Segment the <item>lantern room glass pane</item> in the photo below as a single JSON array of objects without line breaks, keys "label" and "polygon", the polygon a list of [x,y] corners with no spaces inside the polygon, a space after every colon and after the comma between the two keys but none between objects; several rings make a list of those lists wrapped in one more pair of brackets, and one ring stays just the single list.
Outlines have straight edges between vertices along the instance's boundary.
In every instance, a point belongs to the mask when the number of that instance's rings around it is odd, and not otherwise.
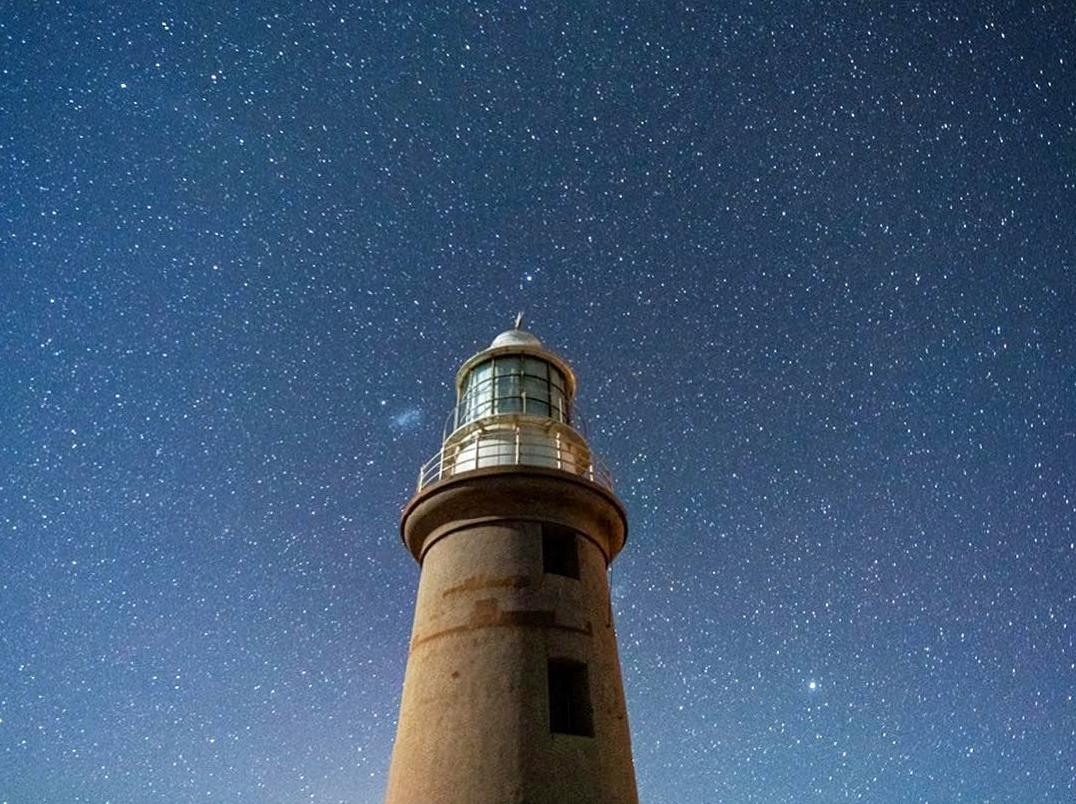
[{"label": "lantern room glass pane", "polygon": [[523,378],[523,390],[529,399],[540,400],[548,402],[550,394],[550,388],[546,380],[534,377],[527,376]]},{"label": "lantern room glass pane", "polygon": [[492,374],[493,366],[492,361],[487,361],[473,368],[468,378],[469,382],[475,384],[482,384],[488,382]]},{"label": "lantern room glass pane", "polygon": [[463,391],[459,407],[457,424],[461,424],[492,413],[493,389],[491,378],[493,366],[491,361],[486,361],[473,369],[465,379]]},{"label": "lantern room glass pane", "polygon": [[549,403],[545,401],[532,399],[528,397],[525,403],[525,413],[536,416],[548,417],[552,417]]},{"label": "lantern room glass pane", "polygon": [[548,372],[549,368],[547,363],[543,360],[527,357],[524,363],[524,372],[527,376],[532,377],[540,378],[544,380],[548,377]]},{"label": "lantern room glass pane", "polygon": [[521,385],[521,377],[517,374],[500,374],[500,366],[498,366],[498,375],[495,381],[496,390],[495,403],[495,412],[502,413],[520,412],[522,408]]},{"label": "lantern room glass pane", "polygon": [[518,374],[522,373],[522,360],[518,357],[499,357],[494,360],[495,376],[500,377],[511,374]]},{"label": "lantern room glass pane", "polygon": [[559,419],[560,417],[558,413],[558,401],[561,396],[559,391],[554,388],[550,388],[548,397],[546,399],[550,406],[551,413],[551,417]]},{"label": "lantern room glass pane", "polygon": [[482,393],[473,398],[471,412],[468,421],[485,416],[490,415],[493,409],[493,402],[490,391],[492,389],[487,385],[484,393]]},{"label": "lantern room glass pane", "polygon": [[488,361],[477,368],[474,373],[475,381],[474,391],[475,407],[474,417],[489,415],[492,411],[493,397],[493,376],[494,366],[492,361]]},{"label": "lantern room glass pane", "polygon": [[525,412],[532,415],[550,416],[550,390],[547,380],[526,375],[523,379],[523,392],[525,396]]}]

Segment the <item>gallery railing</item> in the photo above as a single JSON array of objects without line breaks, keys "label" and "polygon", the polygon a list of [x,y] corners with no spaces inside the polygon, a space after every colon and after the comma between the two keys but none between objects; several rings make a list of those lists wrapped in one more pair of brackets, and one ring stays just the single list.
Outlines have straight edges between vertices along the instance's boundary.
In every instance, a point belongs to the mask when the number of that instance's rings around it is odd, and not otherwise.
[{"label": "gallery railing", "polygon": [[448,438],[441,450],[422,466],[419,473],[418,491],[434,482],[466,472],[496,466],[522,465],[552,468],[585,478],[612,491],[613,481],[610,471],[591,451],[579,435],[567,426],[552,422],[538,424],[519,422],[512,424],[494,419],[491,427],[480,426],[462,434],[458,431]]}]

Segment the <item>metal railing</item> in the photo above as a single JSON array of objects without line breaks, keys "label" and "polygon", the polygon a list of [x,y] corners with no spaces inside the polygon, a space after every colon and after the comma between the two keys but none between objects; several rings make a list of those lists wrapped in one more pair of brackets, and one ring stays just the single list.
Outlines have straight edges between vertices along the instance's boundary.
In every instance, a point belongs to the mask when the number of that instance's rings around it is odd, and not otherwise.
[{"label": "metal railing", "polygon": [[490,467],[518,465],[552,468],[585,478],[608,489],[613,490],[613,479],[610,471],[578,437],[564,433],[560,427],[552,427],[518,424],[513,427],[479,428],[460,438],[448,440],[439,452],[420,468],[417,487],[419,491],[434,482],[467,472]]}]

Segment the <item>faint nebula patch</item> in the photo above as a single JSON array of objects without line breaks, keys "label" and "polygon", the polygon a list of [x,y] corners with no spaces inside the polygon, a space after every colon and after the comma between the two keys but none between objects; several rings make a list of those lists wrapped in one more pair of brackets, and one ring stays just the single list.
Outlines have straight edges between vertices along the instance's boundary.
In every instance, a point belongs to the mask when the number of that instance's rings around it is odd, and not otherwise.
[{"label": "faint nebula patch", "polygon": [[414,407],[410,407],[391,416],[390,421],[391,426],[395,429],[403,431],[411,431],[417,429],[421,424],[423,420],[423,414],[420,408]]}]

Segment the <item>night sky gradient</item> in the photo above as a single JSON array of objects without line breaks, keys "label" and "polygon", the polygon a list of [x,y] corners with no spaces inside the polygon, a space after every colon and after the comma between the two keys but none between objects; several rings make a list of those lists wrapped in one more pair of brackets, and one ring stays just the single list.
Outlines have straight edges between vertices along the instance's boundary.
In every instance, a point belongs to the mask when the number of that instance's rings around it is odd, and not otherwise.
[{"label": "night sky gradient", "polygon": [[0,5],[0,803],[377,802],[384,791],[419,570],[398,539],[398,519],[422,463],[437,450],[456,368],[526,310],[528,328],[575,366],[592,445],[611,466],[630,517],[629,541],[611,575],[640,792],[644,803],[1075,802],[1076,785],[1076,10],[1067,2],[367,3],[6,2]]}]

